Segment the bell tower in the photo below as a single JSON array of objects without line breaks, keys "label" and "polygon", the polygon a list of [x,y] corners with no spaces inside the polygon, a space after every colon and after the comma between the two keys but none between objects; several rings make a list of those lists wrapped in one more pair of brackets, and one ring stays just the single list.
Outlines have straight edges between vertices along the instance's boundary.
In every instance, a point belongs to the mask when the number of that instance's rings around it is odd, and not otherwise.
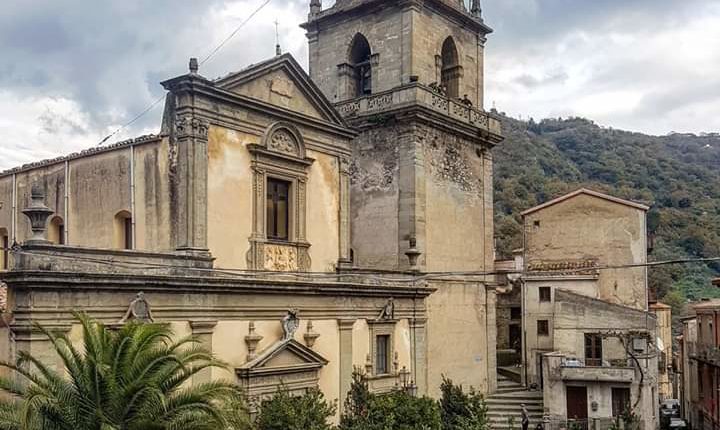
[{"label": "bell tower", "polygon": [[483,22],[479,0],[472,0],[467,8],[463,0],[339,0],[330,8],[323,10],[321,0],[311,0],[308,21],[301,26],[308,32],[310,76],[350,124],[361,132],[353,147],[351,221],[354,264],[359,267],[398,270],[439,271],[482,271],[493,266],[493,240],[492,157],[489,149],[502,140],[499,120],[483,110],[483,61],[486,37],[492,30]]},{"label": "bell tower", "polygon": [[[436,290],[425,302],[425,314],[410,323],[413,352],[412,378],[420,393],[438,397],[443,374],[491,394],[495,389],[495,292],[491,277],[481,274],[494,270],[492,148],[502,141],[500,120],[483,109],[483,60],[486,37],[492,30],[483,22],[479,0],[472,0],[468,8],[462,0],[337,0],[333,7],[323,10],[321,0],[311,0],[308,22],[303,24],[308,36],[310,76],[350,125],[360,132],[352,143],[350,224],[353,267],[361,269],[426,272],[461,272],[423,281]],[[481,272],[471,276],[464,272]]]}]

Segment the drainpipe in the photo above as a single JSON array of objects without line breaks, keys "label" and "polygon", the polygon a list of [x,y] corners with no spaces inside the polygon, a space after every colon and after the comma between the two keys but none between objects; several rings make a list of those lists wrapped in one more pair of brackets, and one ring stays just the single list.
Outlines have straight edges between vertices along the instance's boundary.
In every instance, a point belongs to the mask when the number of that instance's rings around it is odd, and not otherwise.
[{"label": "drainpipe", "polygon": [[12,244],[17,243],[17,180],[16,175],[17,174],[13,173],[12,178],[12,205],[11,224],[11,228]]},{"label": "drainpipe", "polygon": [[130,151],[130,187],[131,209],[131,248],[134,249],[136,248],[136,213],[135,190],[135,176],[134,149],[134,145],[130,145],[129,149]]},{"label": "drainpipe", "polygon": [[65,169],[64,176],[65,174],[64,193],[64,207],[63,224],[64,231],[63,233],[65,246],[69,244],[69,222],[68,218],[69,214],[69,206],[68,208],[69,200],[69,160],[65,160]]}]

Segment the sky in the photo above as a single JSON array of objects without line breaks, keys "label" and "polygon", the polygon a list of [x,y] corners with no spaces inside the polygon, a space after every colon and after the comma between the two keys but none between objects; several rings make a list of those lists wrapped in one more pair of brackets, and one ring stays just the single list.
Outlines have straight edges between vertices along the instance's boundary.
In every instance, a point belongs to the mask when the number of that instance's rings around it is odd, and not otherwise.
[{"label": "sky", "polygon": [[[720,0],[482,0],[484,21],[495,30],[486,44],[486,110],[493,107],[516,118],[585,116],[603,126],[661,135],[673,132],[720,132]],[[0,19],[0,170],[69,153],[96,145],[164,94],[160,81],[186,73],[189,57],[205,58],[265,0],[3,0]],[[309,0],[273,0],[199,70],[201,74],[213,79],[274,55],[276,20],[283,50],[291,53],[304,65],[308,62],[305,34],[298,26],[307,16]],[[159,131],[162,103],[111,139],[109,143]]]}]

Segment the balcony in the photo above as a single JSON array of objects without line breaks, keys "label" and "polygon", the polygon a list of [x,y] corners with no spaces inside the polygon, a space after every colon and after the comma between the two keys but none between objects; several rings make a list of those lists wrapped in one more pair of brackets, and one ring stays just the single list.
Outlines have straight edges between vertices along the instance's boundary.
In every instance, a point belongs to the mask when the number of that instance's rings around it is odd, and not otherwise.
[{"label": "balcony", "polygon": [[717,346],[708,344],[693,342],[687,342],[688,356],[693,359],[720,366],[720,348]]},{"label": "balcony", "polygon": [[635,378],[635,370],[631,367],[569,367],[563,366],[559,368],[562,381],[608,382],[613,382],[632,383]]},{"label": "balcony", "polygon": [[439,94],[428,87],[418,83],[412,83],[391,90],[336,104],[336,107],[343,117],[350,119],[351,118],[375,115],[414,106],[420,106],[445,115],[471,126],[482,129],[499,137],[501,133],[501,123],[499,119],[485,111],[465,104],[458,100],[452,99]]}]

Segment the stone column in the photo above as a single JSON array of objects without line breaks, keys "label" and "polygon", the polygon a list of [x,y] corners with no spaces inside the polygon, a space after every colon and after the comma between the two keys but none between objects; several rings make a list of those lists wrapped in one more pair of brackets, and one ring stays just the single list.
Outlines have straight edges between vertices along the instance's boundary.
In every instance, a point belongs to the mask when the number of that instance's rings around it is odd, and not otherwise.
[{"label": "stone column", "polygon": [[352,331],[355,321],[354,319],[338,319],[339,337],[339,387],[340,391],[339,400],[340,413],[344,405],[345,399],[350,388],[352,380],[353,364],[353,352]]},{"label": "stone column", "polygon": [[[217,321],[191,321],[190,326],[192,330],[192,335],[199,340],[201,346],[211,353],[213,351],[212,338],[215,326],[217,325]],[[212,380],[212,369],[205,369],[193,376],[192,381],[193,385],[197,385],[209,382]]]},{"label": "stone column", "polygon": [[495,287],[486,285],[486,328],[485,326],[486,334],[487,356],[486,362],[488,378],[487,385],[488,388],[487,393],[494,393],[497,389],[497,357],[496,353],[497,347],[497,330],[496,313],[497,299]]},{"label": "stone column", "polygon": [[207,252],[207,185],[208,163],[208,129],[209,125],[207,121],[191,114],[178,114],[175,123],[175,136],[177,148],[177,157],[176,198],[177,242],[176,249],[180,251],[199,252]]},{"label": "stone column", "polygon": [[427,355],[427,318],[417,318],[409,320],[409,326],[411,333],[411,358],[412,364],[411,375],[417,387],[417,394],[420,396],[428,394]]}]

